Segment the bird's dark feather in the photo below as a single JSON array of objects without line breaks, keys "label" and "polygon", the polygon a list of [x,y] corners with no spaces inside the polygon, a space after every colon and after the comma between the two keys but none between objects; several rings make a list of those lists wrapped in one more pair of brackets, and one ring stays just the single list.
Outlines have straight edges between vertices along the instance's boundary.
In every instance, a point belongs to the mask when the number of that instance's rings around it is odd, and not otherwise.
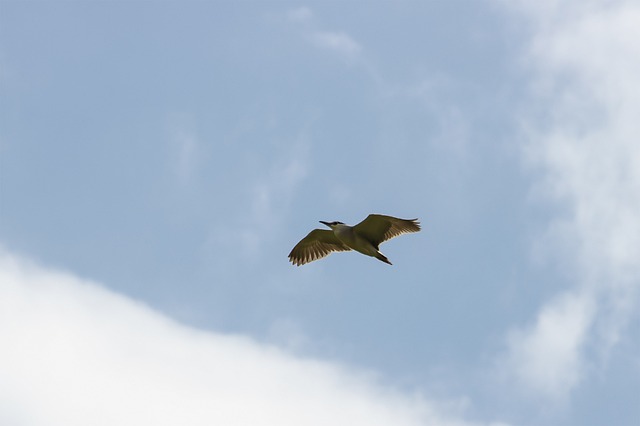
[{"label": "bird's dark feather", "polygon": [[309,262],[317,260],[326,256],[336,251],[350,251],[351,249],[338,240],[332,230],[314,229],[293,248],[289,255],[289,259],[294,265],[299,266]]},{"label": "bird's dark feather", "polygon": [[418,219],[401,219],[389,216],[376,214],[370,214],[368,217],[354,227],[355,232],[371,241],[376,247],[381,243],[400,235],[407,233],[418,232],[421,228]]}]

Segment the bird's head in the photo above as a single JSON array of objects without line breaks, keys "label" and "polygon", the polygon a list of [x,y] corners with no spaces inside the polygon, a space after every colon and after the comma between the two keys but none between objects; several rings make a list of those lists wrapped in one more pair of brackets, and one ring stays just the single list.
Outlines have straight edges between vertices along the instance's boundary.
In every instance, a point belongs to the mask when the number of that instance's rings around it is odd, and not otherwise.
[{"label": "bird's head", "polygon": [[328,222],[322,221],[318,221],[321,223],[327,226],[332,229],[334,229],[340,225],[344,225],[344,223],[338,221]]}]

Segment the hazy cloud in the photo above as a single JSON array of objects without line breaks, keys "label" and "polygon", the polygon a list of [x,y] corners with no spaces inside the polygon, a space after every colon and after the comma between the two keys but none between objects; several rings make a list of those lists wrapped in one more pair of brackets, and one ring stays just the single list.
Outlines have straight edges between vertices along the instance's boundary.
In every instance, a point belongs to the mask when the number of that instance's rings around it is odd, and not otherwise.
[{"label": "hazy cloud", "polygon": [[637,305],[640,283],[640,146],[640,59],[640,6],[635,2],[524,2],[520,9],[533,24],[533,40],[527,60],[535,72],[534,99],[536,106],[528,111],[525,120],[528,139],[527,158],[541,173],[542,182],[536,190],[566,208],[565,214],[551,225],[545,241],[550,256],[559,259],[575,280],[575,289],[559,294],[542,307],[533,326],[512,332],[509,342],[512,373],[530,387],[550,396],[565,396],[585,377],[584,363],[592,345],[602,356],[612,349]]},{"label": "hazy cloud", "polygon": [[573,387],[578,384],[583,374],[585,361],[582,352],[594,314],[593,309],[593,301],[588,295],[578,294],[563,294],[544,306],[532,327],[512,332],[508,339],[510,356],[508,366],[519,381],[534,390],[562,400]]}]

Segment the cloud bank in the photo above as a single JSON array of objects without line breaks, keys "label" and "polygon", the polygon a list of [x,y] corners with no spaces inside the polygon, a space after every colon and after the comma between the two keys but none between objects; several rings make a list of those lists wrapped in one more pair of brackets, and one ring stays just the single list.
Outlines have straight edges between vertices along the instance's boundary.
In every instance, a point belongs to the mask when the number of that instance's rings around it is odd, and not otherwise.
[{"label": "cloud bank", "polygon": [[560,291],[542,307],[530,325],[510,331],[508,339],[509,353],[507,361],[513,377],[533,391],[554,398],[564,399],[587,378],[588,367],[601,364],[623,333],[638,305],[640,282],[640,125],[640,20],[640,5],[636,2],[564,2],[544,1],[540,2],[520,2],[518,10],[529,22],[533,31],[531,47],[526,60],[534,73],[533,100],[536,106],[525,113],[523,130],[528,138],[527,159],[540,173],[543,183],[536,189],[563,208],[564,215],[553,222],[542,244],[575,282],[574,287]]},{"label": "cloud bank", "polygon": [[317,360],[297,358],[275,347],[259,344],[245,337],[218,334],[185,327],[141,304],[71,274],[46,269],[0,250],[0,340],[4,343],[0,355],[0,423],[8,425],[177,425],[365,425],[456,425],[469,424],[417,394],[411,395],[383,387],[367,374],[350,371],[342,366]]}]

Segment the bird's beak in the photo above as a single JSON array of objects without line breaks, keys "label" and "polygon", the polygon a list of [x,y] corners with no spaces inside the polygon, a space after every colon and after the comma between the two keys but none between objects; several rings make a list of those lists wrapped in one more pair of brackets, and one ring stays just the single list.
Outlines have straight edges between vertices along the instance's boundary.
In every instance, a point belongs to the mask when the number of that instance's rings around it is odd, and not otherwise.
[{"label": "bird's beak", "polygon": [[329,222],[322,221],[318,221],[321,223],[329,227],[330,227],[330,226]]}]

